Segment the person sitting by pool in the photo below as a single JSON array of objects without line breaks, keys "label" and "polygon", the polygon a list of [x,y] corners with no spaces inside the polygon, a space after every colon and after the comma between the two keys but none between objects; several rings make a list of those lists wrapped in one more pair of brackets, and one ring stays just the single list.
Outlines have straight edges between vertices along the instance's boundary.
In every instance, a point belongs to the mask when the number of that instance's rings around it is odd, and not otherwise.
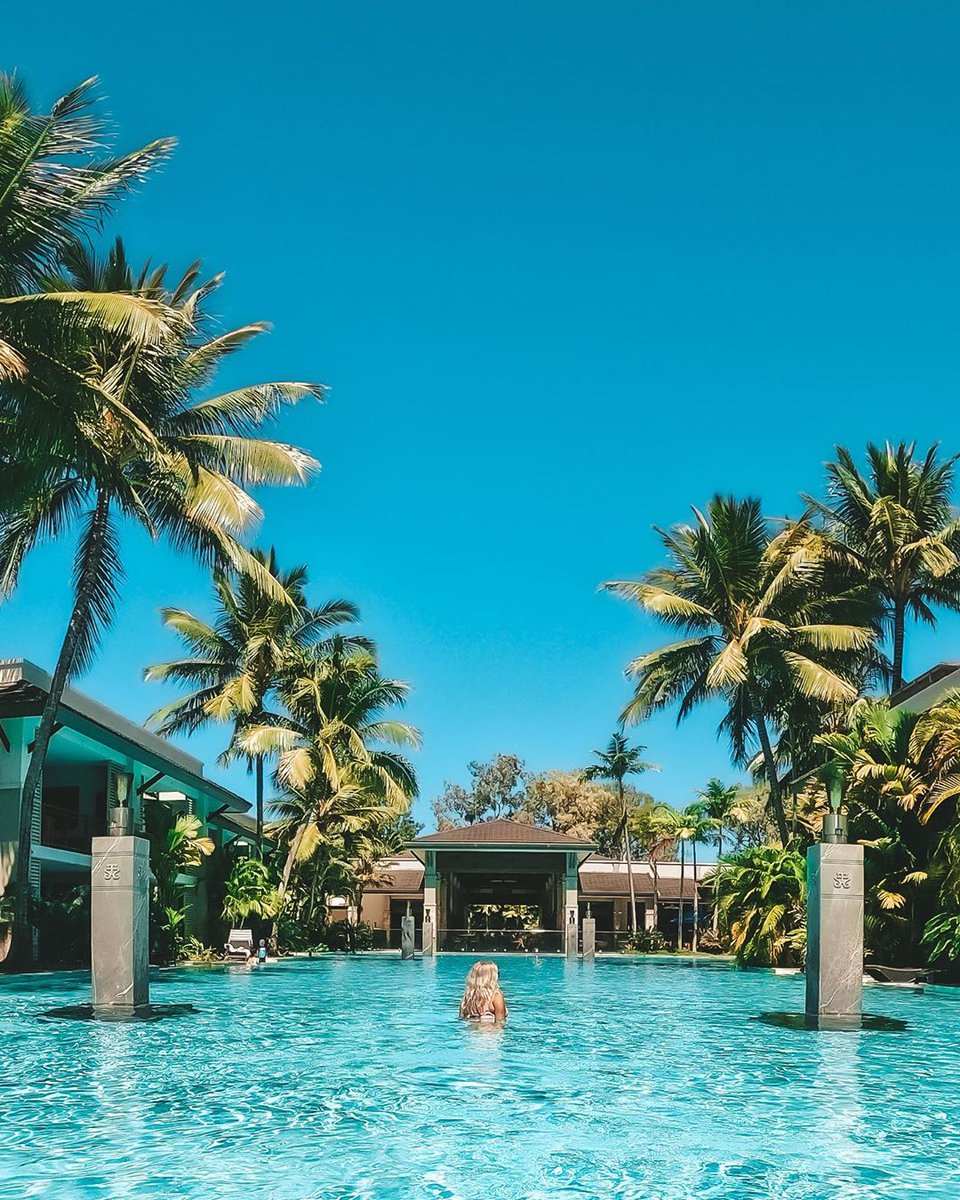
[{"label": "person sitting by pool", "polygon": [[467,977],[463,996],[460,1005],[460,1018],[474,1020],[484,1023],[504,1021],[508,1014],[504,997],[499,985],[499,972],[496,964],[489,961],[478,961],[471,969]]}]

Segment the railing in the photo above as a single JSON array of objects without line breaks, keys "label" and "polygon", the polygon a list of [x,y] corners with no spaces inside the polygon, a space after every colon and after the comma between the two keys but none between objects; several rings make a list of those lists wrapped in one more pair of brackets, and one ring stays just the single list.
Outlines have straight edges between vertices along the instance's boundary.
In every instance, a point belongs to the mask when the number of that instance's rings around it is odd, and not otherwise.
[{"label": "railing", "polygon": [[545,954],[562,952],[564,945],[564,933],[560,930],[533,929],[529,930],[473,930],[441,929],[436,933],[437,951],[483,954],[496,953],[534,953]]},{"label": "railing", "polygon": [[[401,947],[401,929],[393,928],[389,930],[376,929],[372,930],[373,942],[373,949],[382,950],[387,949],[400,951]],[[417,925],[415,929],[414,938],[414,948],[417,953],[422,952],[422,926]]]},{"label": "railing", "polygon": [[40,842],[47,847],[89,854],[91,850],[91,841],[93,829],[93,820],[89,817],[43,802],[41,806],[41,819]]}]

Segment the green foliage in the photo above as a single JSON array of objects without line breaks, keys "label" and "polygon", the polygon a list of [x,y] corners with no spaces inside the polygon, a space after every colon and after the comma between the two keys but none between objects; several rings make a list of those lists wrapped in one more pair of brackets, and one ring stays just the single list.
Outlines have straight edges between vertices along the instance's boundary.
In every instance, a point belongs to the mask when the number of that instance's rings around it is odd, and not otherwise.
[{"label": "green foliage", "polygon": [[334,921],[328,925],[326,933],[326,943],[329,950],[337,952],[353,952],[366,951],[373,948],[373,930],[363,922],[354,923],[346,921]]},{"label": "green foliage", "polygon": [[790,965],[802,961],[805,945],[806,866],[804,857],[796,851],[773,847],[760,847],[743,851],[728,858],[715,875],[715,895],[724,929],[729,931],[731,948],[741,963],[753,965]]},{"label": "green foliage", "polygon": [[90,886],[82,883],[57,896],[33,898],[33,921],[38,931],[41,961],[50,966],[76,966],[89,962]]},{"label": "green foliage", "polygon": [[929,959],[933,963],[940,963],[950,966],[960,963],[960,911],[942,911],[929,919],[923,932],[922,941],[928,948]]},{"label": "green foliage", "polygon": [[197,938],[192,936],[184,939],[178,947],[178,961],[199,964],[208,964],[221,961],[222,955]]},{"label": "green foliage", "polygon": [[939,459],[937,446],[932,446],[921,459],[914,444],[867,445],[867,471],[862,474],[848,449],[837,446],[835,460],[827,464],[827,503],[804,497],[824,519],[832,556],[841,559],[848,577],[865,585],[879,598],[893,645],[892,684],[895,690],[903,684],[902,666],[906,616],[910,615],[931,625],[936,622],[931,603],[957,610],[960,605],[960,560],[958,556],[958,526],[950,503],[957,456]]},{"label": "green foliage", "polygon": [[176,877],[188,870],[197,868],[214,850],[213,840],[201,834],[202,822],[192,814],[173,815],[166,807],[156,804],[148,807],[148,831],[150,843],[151,868],[154,878],[151,900],[152,955],[155,962],[165,964],[176,961],[184,933],[185,916],[183,894]]},{"label": "green foliage", "polygon": [[497,818],[515,818],[523,808],[525,800],[524,763],[516,755],[498,754],[488,763],[471,762],[467,766],[472,780],[469,789],[452,782],[445,783],[443,791],[431,804],[439,829]]},{"label": "green foliage", "polygon": [[256,858],[245,857],[237,859],[226,881],[223,908],[223,917],[233,927],[243,927],[248,918],[272,919],[280,912],[281,900],[270,870],[265,863]]},{"label": "green foliage", "polygon": [[771,804],[783,844],[789,840],[780,773],[782,764],[798,768],[810,746],[807,738],[788,738],[789,731],[805,727],[832,708],[853,701],[858,689],[857,667],[872,646],[871,603],[863,589],[847,588],[831,577],[817,532],[804,520],[776,528],[762,516],[759,502],[714,496],[705,515],[694,509],[695,522],[661,533],[668,563],[635,581],[613,581],[604,586],[688,636],[634,660],[627,668],[636,681],[634,697],[624,712],[624,720],[637,721],[657,709],[677,704],[680,718],[710,699],[721,699],[727,709],[719,729],[729,736],[735,763],[746,767],[758,746],[770,791]]}]

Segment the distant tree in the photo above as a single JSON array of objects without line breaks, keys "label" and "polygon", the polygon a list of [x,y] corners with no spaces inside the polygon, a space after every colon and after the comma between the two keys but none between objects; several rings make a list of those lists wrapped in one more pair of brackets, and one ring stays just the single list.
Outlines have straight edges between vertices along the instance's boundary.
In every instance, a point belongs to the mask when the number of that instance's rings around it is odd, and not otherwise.
[{"label": "distant tree", "polygon": [[415,820],[408,812],[393,820],[379,830],[379,836],[386,847],[388,853],[394,854],[403,849],[405,845],[418,837],[423,830],[423,824]]},{"label": "distant tree", "polygon": [[[614,788],[609,785],[583,779],[581,772],[548,771],[527,778],[525,807],[517,814],[519,819],[528,820],[533,824],[573,836],[596,842],[600,855],[611,856],[618,852],[618,846],[622,840],[622,818],[621,803]],[[630,830],[634,848],[638,846],[633,830],[633,823],[640,812],[653,806],[653,798],[627,785],[624,789],[624,798],[630,814]]]},{"label": "distant tree", "polygon": [[468,768],[472,782],[469,788],[450,782],[445,783],[443,792],[431,803],[439,830],[465,824],[473,824],[494,818],[515,818],[524,806],[526,797],[523,760],[512,754],[498,754],[488,763],[470,762]]},{"label": "distant tree", "polygon": [[642,755],[646,747],[641,745],[631,747],[623,733],[617,731],[603,750],[594,750],[593,755],[599,761],[584,769],[582,776],[584,780],[609,780],[616,788],[620,811],[620,838],[627,870],[630,899],[630,927],[633,934],[637,934],[636,900],[629,826],[630,810],[626,799],[625,780],[628,776],[659,770],[657,765],[643,760]]}]

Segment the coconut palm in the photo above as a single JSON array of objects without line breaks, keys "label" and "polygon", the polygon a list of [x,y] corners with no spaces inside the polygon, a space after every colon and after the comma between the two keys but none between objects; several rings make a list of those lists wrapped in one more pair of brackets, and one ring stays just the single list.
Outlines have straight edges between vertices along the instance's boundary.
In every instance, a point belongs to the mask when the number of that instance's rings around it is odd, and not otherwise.
[{"label": "coconut palm", "polygon": [[719,697],[727,707],[720,729],[730,737],[735,763],[745,766],[751,757],[747,743],[758,740],[770,789],[770,805],[783,843],[789,840],[776,745],[798,697],[809,705],[825,707],[850,703],[857,695],[853,662],[872,646],[874,634],[868,623],[869,599],[861,588],[842,593],[824,586],[824,566],[820,541],[806,521],[794,522],[774,537],[770,523],[762,516],[758,501],[715,496],[704,514],[694,509],[695,522],[660,533],[669,561],[637,581],[612,581],[603,586],[690,636],[637,658],[626,669],[636,681],[634,696],[622,716],[634,723],[654,710],[677,703],[679,720],[700,704]]},{"label": "coconut palm", "polygon": [[[95,111],[95,79],[88,80],[58,100],[47,114],[32,111],[22,83],[10,75],[0,75],[0,512],[36,502],[41,508],[48,487],[46,465],[63,454],[62,438],[75,449],[69,420],[63,420],[59,393],[45,384],[42,367],[62,365],[67,379],[57,381],[72,391],[81,379],[66,365],[82,357],[82,349],[93,328],[147,341],[166,334],[162,308],[151,296],[94,291],[50,282],[48,278],[79,238],[97,229],[114,202],[148,174],[172,150],[173,140],[163,139],[122,157],[103,158],[108,130]],[[124,410],[115,393],[104,389],[99,401],[119,418]]]},{"label": "coconut palm", "polygon": [[[273,549],[253,555],[289,599],[280,600],[246,571],[222,570],[215,574],[216,612],[212,624],[182,609],[162,608],[163,622],[179,636],[193,656],[147,667],[145,679],[185,683],[193,690],[157,711],[148,719],[164,736],[193,732],[212,721],[233,722],[232,747],[244,725],[260,725],[267,719],[267,705],[285,670],[309,646],[338,625],[359,619],[356,607],[345,600],[332,600],[318,607],[309,606],[305,593],[308,572],[303,565],[281,572]],[[264,809],[264,758],[260,754],[251,761],[255,772],[257,843],[262,848]]]},{"label": "coconut palm", "polygon": [[880,595],[892,641],[892,686],[895,691],[903,685],[904,640],[907,614],[929,625],[936,624],[933,606],[941,605],[955,611],[960,609],[960,560],[957,555],[960,526],[950,507],[957,455],[940,460],[936,444],[921,458],[914,444],[867,445],[867,471],[862,474],[847,448],[836,447],[836,460],[827,464],[827,502],[805,498],[825,520],[827,530],[846,560]]},{"label": "coconut palm", "polygon": [[583,781],[598,780],[612,781],[616,787],[620,810],[620,824],[624,859],[627,869],[630,903],[630,928],[633,935],[637,934],[636,901],[627,802],[625,796],[625,779],[629,776],[638,775],[650,770],[659,771],[659,766],[643,760],[642,755],[647,747],[640,745],[631,747],[623,733],[618,731],[614,733],[605,749],[593,751],[594,756],[600,761],[585,768],[581,773]]},{"label": "coconut palm", "polygon": [[285,895],[295,863],[309,860],[330,832],[361,832],[373,822],[385,825],[407,812],[418,788],[412,764],[395,751],[382,748],[385,744],[417,748],[420,736],[413,727],[386,715],[407,700],[407,684],[380,676],[374,653],[335,637],[320,647],[306,649],[299,664],[290,669],[278,690],[284,711],[269,723],[247,726],[237,738],[238,749],[247,755],[269,754],[277,756],[276,780],[285,794],[276,806],[281,816],[275,831],[288,849],[279,889]]},{"label": "coconut palm", "polygon": [[704,843],[709,840],[716,830],[716,821],[706,812],[702,801],[697,801],[683,809],[683,815],[686,825],[686,839],[691,843],[693,876],[693,917],[692,950],[697,951],[699,932],[699,884],[697,868],[697,843]]},{"label": "coconut palm", "polygon": [[631,823],[633,836],[645,854],[650,865],[653,881],[653,901],[652,926],[654,930],[659,930],[659,861],[676,844],[672,825],[669,819],[665,822],[662,815],[662,806],[655,806],[638,811],[632,815]]},{"label": "coconut palm", "polygon": [[688,810],[678,810],[666,805],[658,805],[656,811],[656,815],[662,829],[664,837],[668,837],[670,842],[679,846],[680,872],[677,936],[676,948],[679,953],[683,947],[683,924],[685,907],[684,898],[686,871],[686,843],[693,835],[692,819]]},{"label": "coconut palm", "polygon": [[85,291],[149,296],[170,315],[170,334],[157,343],[94,330],[54,364],[28,355],[30,386],[8,383],[3,390],[8,411],[22,414],[35,409],[37,380],[47,380],[62,430],[58,453],[43,463],[44,489],[19,505],[0,510],[0,587],[11,590],[25,555],[35,544],[80,525],[74,572],[74,602],[37,732],[23,790],[17,872],[17,930],[21,949],[28,939],[28,877],[34,804],[62,693],[68,677],[88,667],[112,615],[122,575],[118,520],[135,521],[154,538],[162,536],[201,561],[245,568],[280,597],[282,591],[237,539],[259,519],[260,509],[246,489],[254,485],[304,483],[317,464],[308,454],[252,434],[284,406],[321,389],[312,384],[274,383],[242,388],[198,401],[197,392],[208,388],[222,359],[264,330],[253,324],[222,334],[212,333],[202,306],[219,281],[197,285],[198,271],[192,267],[174,287],[167,287],[164,270],[134,274],[119,243],[103,262],[81,248],[73,252],[61,286],[73,285]]},{"label": "coconut palm", "polygon": [[[719,862],[723,856],[725,828],[737,812],[737,805],[740,789],[737,785],[726,786],[720,779],[715,777],[710,779],[704,788],[698,793],[700,806],[705,815],[714,822],[715,836],[718,852],[718,872],[721,868]],[[719,912],[716,904],[713,904],[712,927],[715,934],[719,925]]]}]

